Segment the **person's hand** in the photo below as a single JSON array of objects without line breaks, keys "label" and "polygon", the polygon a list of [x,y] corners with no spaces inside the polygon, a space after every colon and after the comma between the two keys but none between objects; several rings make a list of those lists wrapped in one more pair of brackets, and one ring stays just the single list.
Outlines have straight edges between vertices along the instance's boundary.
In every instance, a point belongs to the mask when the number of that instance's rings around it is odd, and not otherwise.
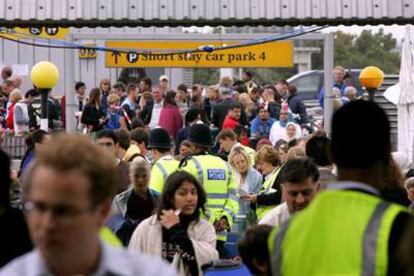
[{"label": "person's hand", "polygon": [[229,225],[227,219],[224,217],[218,220],[214,223],[214,226],[217,232],[220,232],[229,228]]},{"label": "person's hand", "polygon": [[106,122],[106,119],[104,118],[100,118],[99,120],[99,124],[102,125]]},{"label": "person's hand", "polygon": [[257,202],[257,195],[255,194],[250,194],[242,196],[241,195],[241,199],[248,202],[255,203]]},{"label": "person's hand", "polygon": [[10,177],[13,183],[17,183],[18,181],[18,174],[16,170],[11,170],[11,172]]},{"label": "person's hand", "polygon": [[179,214],[179,210],[162,210],[162,214],[160,217],[160,221],[162,225],[163,226],[167,229],[169,229],[175,225],[180,223]]}]

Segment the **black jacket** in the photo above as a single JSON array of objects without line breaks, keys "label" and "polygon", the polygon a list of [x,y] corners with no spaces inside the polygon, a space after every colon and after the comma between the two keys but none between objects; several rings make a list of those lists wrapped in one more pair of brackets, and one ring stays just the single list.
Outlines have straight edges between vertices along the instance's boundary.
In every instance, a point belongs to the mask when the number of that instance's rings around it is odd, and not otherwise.
[{"label": "black jacket", "polygon": [[304,104],[298,97],[299,96],[295,93],[291,95],[290,96],[288,100],[288,104],[291,111],[295,114],[299,115],[300,117],[300,119],[298,121],[299,124],[305,124],[309,123],[309,121],[305,105]]},{"label": "black jacket", "polygon": [[[29,123],[29,127],[32,129],[36,129],[40,127],[40,124],[38,124],[38,118],[41,118],[41,98],[36,96],[28,106]],[[58,102],[54,99],[50,97],[48,99],[48,120],[49,128],[54,129],[54,120],[59,120],[60,114],[60,106]]]},{"label": "black jacket", "polygon": [[[222,129],[223,123],[230,107],[234,105],[236,101],[230,98],[227,98],[222,101],[214,106],[213,105],[212,112],[212,121],[211,121],[214,125],[220,129]],[[241,110],[241,116],[239,121],[241,125],[247,125],[248,123],[246,113],[245,114],[243,107]]]},{"label": "black jacket", "polygon": [[26,253],[32,250],[32,243],[29,234],[25,219],[22,212],[20,210],[12,208],[7,208],[6,210],[2,210],[0,216],[0,260],[0,267],[6,264],[10,261],[17,257]]},{"label": "black jacket", "polygon": [[154,105],[154,101],[148,101],[144,107],[140,114],[140,119],[145,123],[143,124],[148,125],[151,121],[152,112]]},{"label": "black jacket", "polygon": [[282,199],[281,178],[281,169],[280,169],[276,178],[273,184],[272,183],[272,188],[276,190],[277,191],[272,193],[266,194],[258,194],[256,204],[262,206],[269,206],[276,205],[280,204]]},{"label": "black jacket", "polygon": [[270,116],[271,117],[276,118],[274,119],[279,120],[279,116],[281,108],[281,104],[277,102],[269,102],[268,105],[268,109]]},{"label": "black jacket", "polygon": [[101,108],[97,109],[96,107],[89,104],[87,104],[84,109],[81,119],[81,123],[92,127],[91,130],[93,132],[101,130],[104,127],[100,124],[99,119],[106,117]]}]

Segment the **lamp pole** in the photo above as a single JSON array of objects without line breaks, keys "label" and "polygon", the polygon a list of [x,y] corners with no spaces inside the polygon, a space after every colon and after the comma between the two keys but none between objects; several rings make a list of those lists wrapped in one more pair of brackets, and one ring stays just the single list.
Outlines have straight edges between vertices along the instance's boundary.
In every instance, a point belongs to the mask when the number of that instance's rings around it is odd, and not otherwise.
[{"label": "lamp pole", "polygon": [[51,89],[55,86],[59,79],[59,72],[56,66],[52,63],[46,61],[42,61],[34,65],[31,71],[31,75],[30,76],[33,83],[39,92],[41,96],[41,104],[40,125],[40,129],[47,131],[49,130],[48,113],[48,96]]},{"label": "lamp pole", "polygon": [[40,129],[47,131],[49,130],[48,114],[49,112],[48,103],[48,95],[50,90],[48,89],[38,89],[40,93],[41,97],[41,110]]},{"label": "lamp pole", "polygon": [[375,94],[380,86],[382,85],[384,78],[384,74],[378,67],[372,66],[368,66],[361,71],[359,78],[361,85],[365,87],[368,93],[369,97],[369,101],[370,101],[374,102],[375,98]]},{"label": "lamp pole", "polygon": [[375,88],[366,88],[366,89],[368,93],[368,97],[369,101],[374,102],[375,100],[375,95],[377,91],[377,89]]}]

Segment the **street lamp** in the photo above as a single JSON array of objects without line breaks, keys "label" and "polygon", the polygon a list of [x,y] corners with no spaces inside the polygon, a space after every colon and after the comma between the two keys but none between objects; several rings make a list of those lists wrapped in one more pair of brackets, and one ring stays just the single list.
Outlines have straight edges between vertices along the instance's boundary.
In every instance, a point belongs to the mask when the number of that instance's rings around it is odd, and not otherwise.
[{"label": "street lamp", "polygon": [[359,78],[361,85],[365,87],[369,95],[369,100],[373,102],[374,100],[374,96],[377,91],[378,88],[382,85],[384,78],[384,73],[378,67],[372,66],[368,66],[363,69],[360,74]]},{"label": "street lamp", "polygon": [[47,61],[41,61],[33,66],[30,77],[35,87],[37,88],[41,95],[41,113],[40,128],[43,130],[48,131],[49,127],[48,126],[48,94],[51,89],[56,85],[59,79],[59,73],[58,69],[54,64]]}]

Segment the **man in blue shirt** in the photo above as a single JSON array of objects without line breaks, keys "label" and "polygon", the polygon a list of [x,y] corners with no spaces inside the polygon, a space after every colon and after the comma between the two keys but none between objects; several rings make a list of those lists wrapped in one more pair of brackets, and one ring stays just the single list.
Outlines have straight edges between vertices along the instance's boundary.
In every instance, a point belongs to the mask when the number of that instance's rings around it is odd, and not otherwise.
[{"label": "man in blue shirt", "polygon": [[[335,87],[339,89],[341,92],[341,96],[345,95],[344,94],[344,91],[346,87],[346,84],[344,83],[345,69],[341,66],[336,66],[334,69],[333,74],[334,82],[333,86],[335,89]],[[324,106],[324,102],[325,90],[323,86],[320,91],[319,98],[319,102],[321,107],[323,108]]]},{"label": "man in blue shirt", "polygon": [[273,123],[277,120],[271,117],[266,104],[263,105],[259,106],[258,110],[258,114],[255,119],[251,122],[251,139],[257,139],[266,138],[268,139],[270,134],[270,130],[273,124]]}]

